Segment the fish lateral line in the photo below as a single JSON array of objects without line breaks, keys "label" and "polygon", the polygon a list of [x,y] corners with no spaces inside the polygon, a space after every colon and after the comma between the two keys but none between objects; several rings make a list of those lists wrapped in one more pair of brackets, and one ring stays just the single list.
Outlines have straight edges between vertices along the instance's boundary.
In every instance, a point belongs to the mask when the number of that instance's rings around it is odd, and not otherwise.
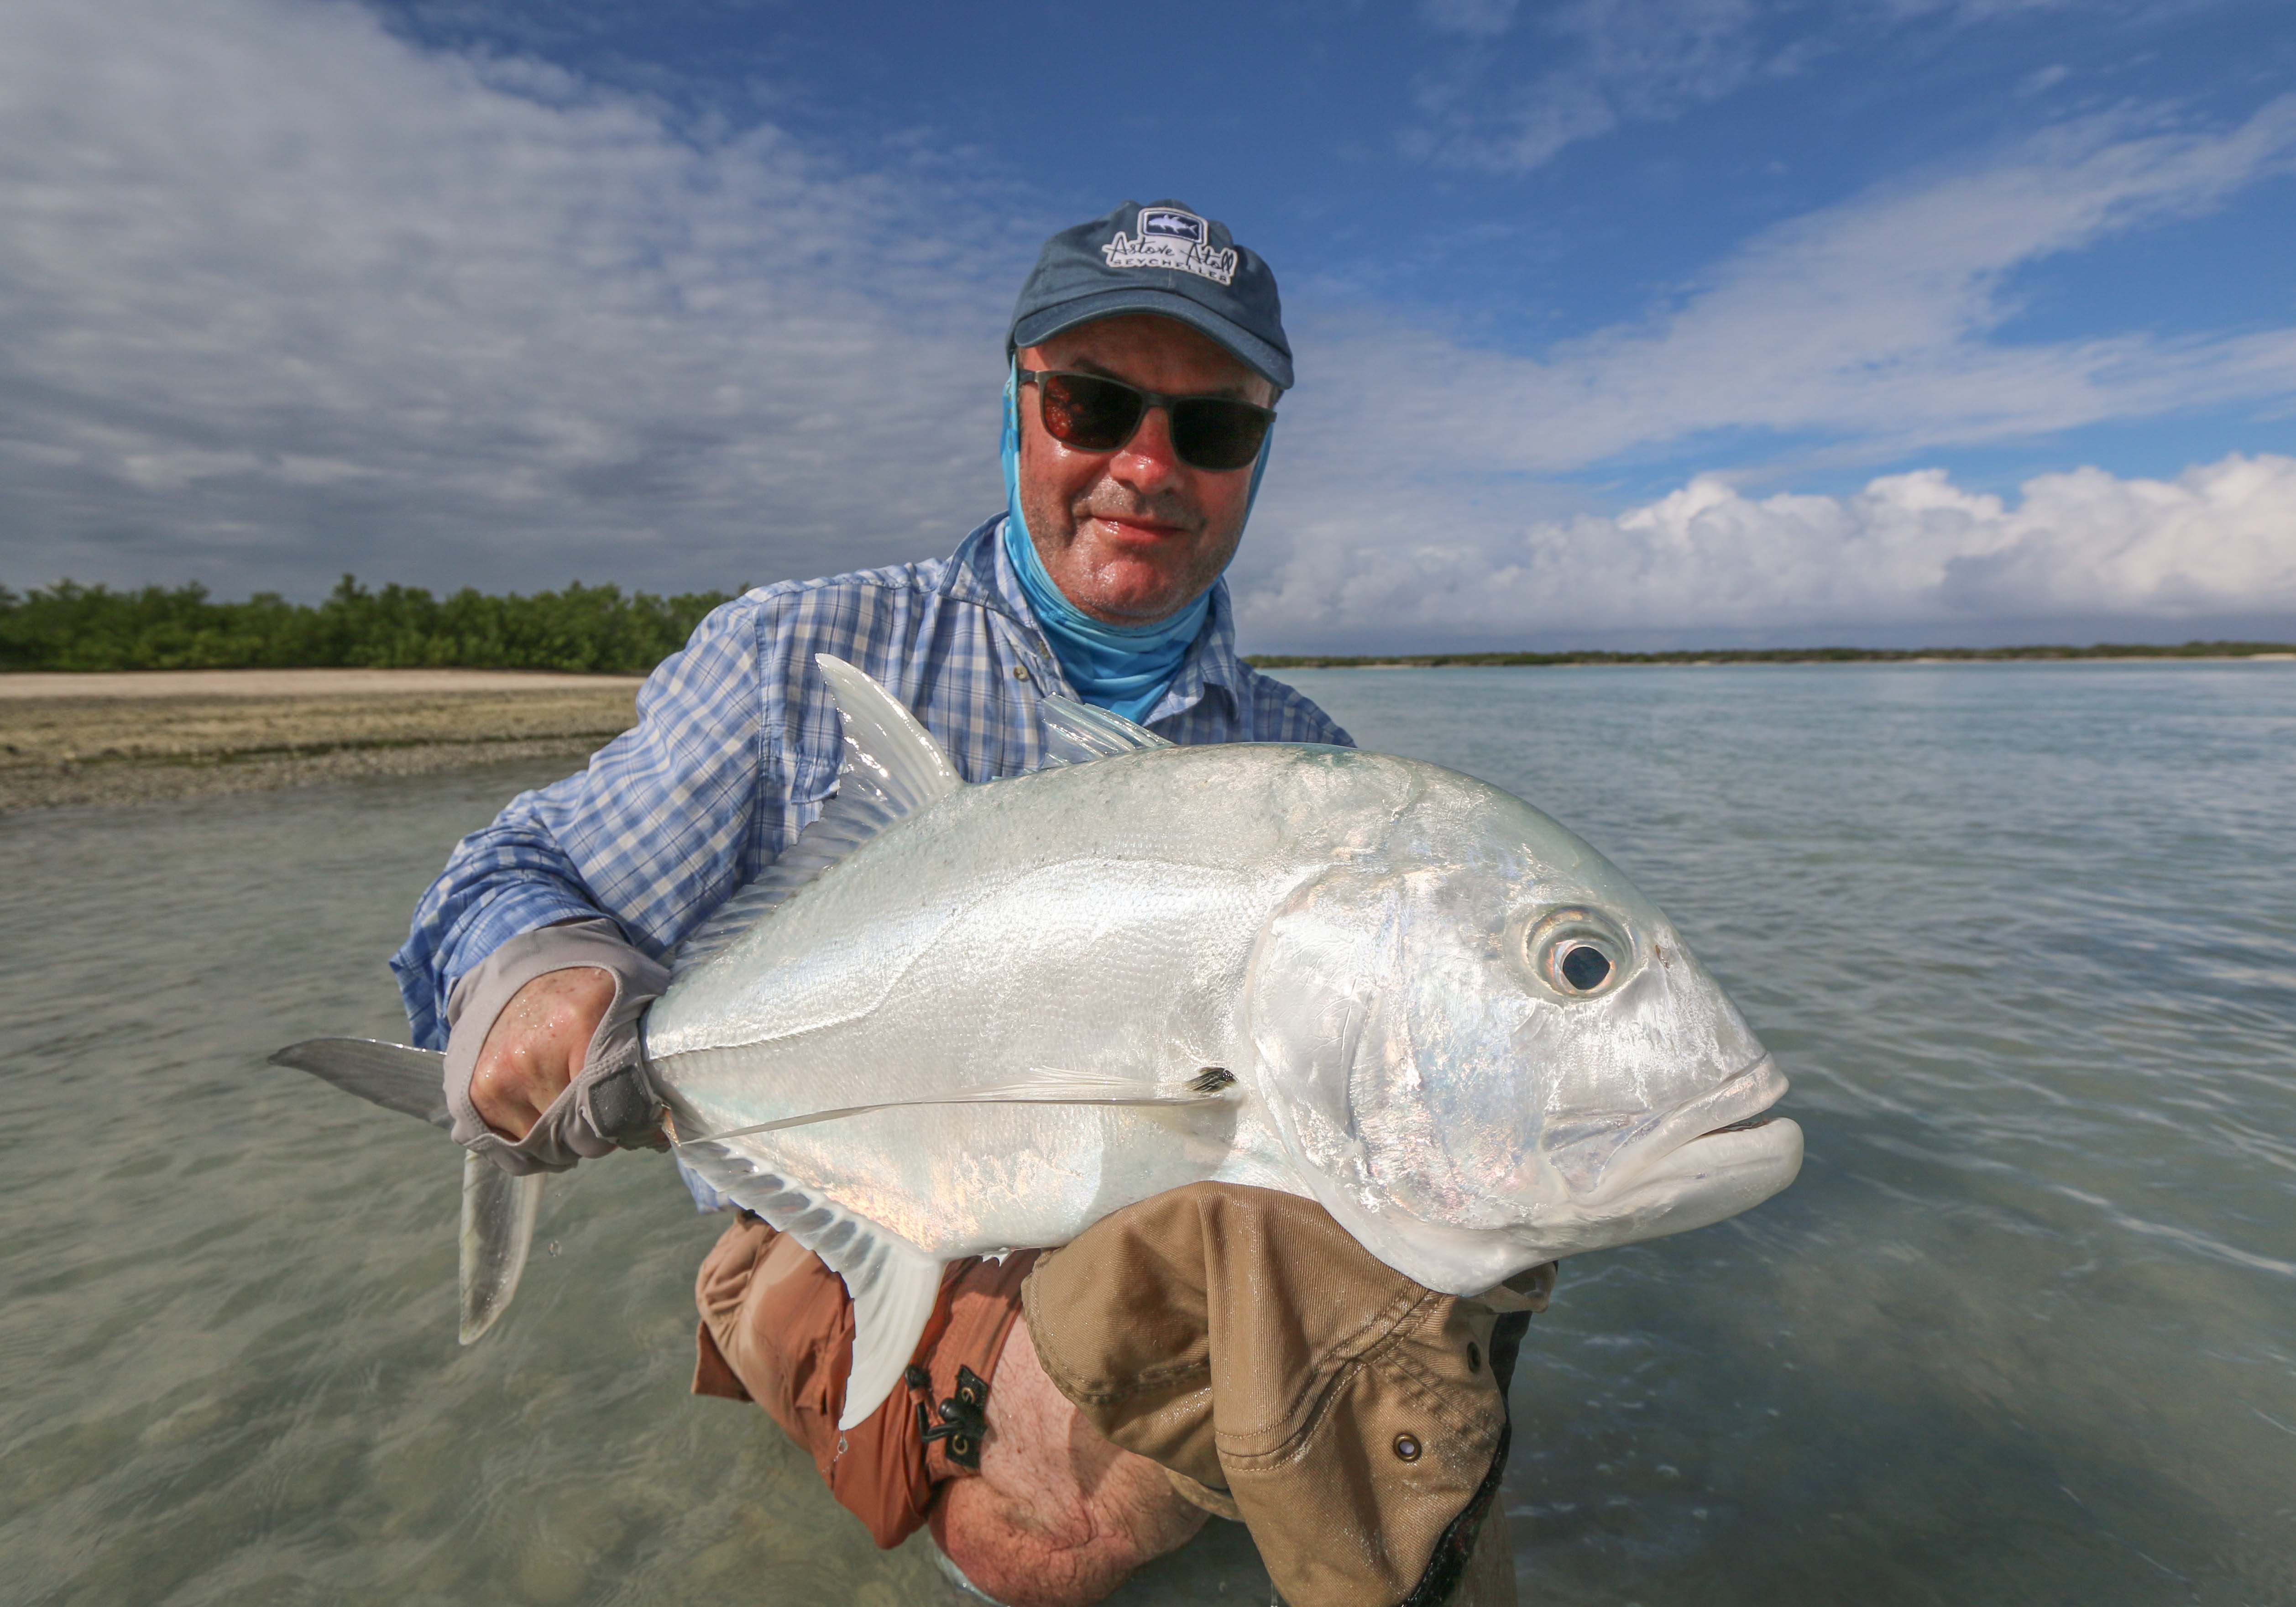
[{"label": "fish lateral line", "polygon": [[1117,1079],[1002,1085],[928,1097],[884,1101],[815,1111],[674,1140],[676,1148],[780,1131],[888,1110],[982,1104],[1096,1105],[1141,1107],[1202,1107],[1231,1102],[1227,1091],[1236,1084],[1234,1075],[1222,1067],[1206,1067],[1184,1084],[1145,1086]]}]

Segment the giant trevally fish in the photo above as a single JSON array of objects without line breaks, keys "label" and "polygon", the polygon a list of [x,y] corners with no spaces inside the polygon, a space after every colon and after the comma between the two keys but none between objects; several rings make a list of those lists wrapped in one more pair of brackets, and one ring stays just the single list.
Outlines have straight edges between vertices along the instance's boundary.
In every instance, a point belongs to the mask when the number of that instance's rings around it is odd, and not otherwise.
[{"label": "giant trevally fish", "polygon": [[[1207,1178],[1313,1197],[1381,1261],[1433,1290],[1475,1295],[1544,1260],[1710,1225],[1775,1194],[1800,1169],[1800,1128],[1765,1114],[1787,1087],[1772,1059],[1664,915],[1586,842],[1519,798],[1432,763],[1287,742],[1177,747],[1110,713],[1055,699],[1043,706],[1052,763],[1026,775],[968,786],[910,712],[857,668],[824,655],[849,751],[838,793],[783,856],[686,940],[644,1027],[645,1053],[679,1156],[711,1186],[814,1250],[849,1286],[857,1324],[843,1424],[857,1423],[889,1395],[920,1338],[949,1260],[1068,1242],[1112,1210]],[[540,1185],[466,1157],[463,1284],[466,1343],[506,1305],[524,1259]],[[274,1057],[444,1125],[435,1054],[349,1040],[316,1040]]]}]

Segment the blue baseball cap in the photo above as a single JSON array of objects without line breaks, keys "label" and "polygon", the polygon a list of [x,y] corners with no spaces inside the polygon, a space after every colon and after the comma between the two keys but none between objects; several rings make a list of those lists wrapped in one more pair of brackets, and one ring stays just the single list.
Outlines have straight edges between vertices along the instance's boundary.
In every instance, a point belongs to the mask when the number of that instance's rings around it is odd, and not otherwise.
[{"label": "blue baseball cap", "polygon": [[1227,226],[1170,199],[1144,205],[1128,200],[1103,217],[1062,231],[1049,238],[1020,294],[1008,339],[1008,349],[1030,347],[1078,324],[1121,314],[1152,313],[1177,319],[1201,332],[1283,390],[1293,386],[1292,355],[1282,324],[1275,279],[1262,258],[1235,243]]}]

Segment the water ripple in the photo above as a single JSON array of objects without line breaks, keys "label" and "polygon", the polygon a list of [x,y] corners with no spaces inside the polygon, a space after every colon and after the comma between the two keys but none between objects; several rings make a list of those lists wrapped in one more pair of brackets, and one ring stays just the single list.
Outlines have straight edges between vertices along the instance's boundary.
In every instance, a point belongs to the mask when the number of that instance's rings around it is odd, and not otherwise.
[{"label": "water ripple", "polygon": [[[1716,1229],[1574,1260],[1524,1349],[1513,1394],[1518,1449],[1505,1493],[1528,1600],[1570,1603],[2296,1600],[2296,881],[2287,822],[2296,787],[2296,668],[2089,665],[1319,673],[1298,677],[1368,745],[1423,755],[1508,785],[1582,832],[1667,907],[1785,1065],[1809,1148],[1803,1179],[1775,1202]],[[690,1398],[692,1269],[712,1234],[652,1157],[583,1168],[554,1191],[518,1310],[482,1347],[454,1346],[455,1160],[433,1135],[260,1063],[269,1047],[313,1032],[402,1030],[382,958],[450,842],[535,774],[518,770],[0,823],[0,921],[17,937],[0,1000],[0,1542],[12,1602],[718,1603],[886,1607],[949,1599],[917,1545],[881,1555],[758,1413]],[[1265,1600],[1241,1530],[1222,1527],[1122,1594],[1124,1604]]]}]

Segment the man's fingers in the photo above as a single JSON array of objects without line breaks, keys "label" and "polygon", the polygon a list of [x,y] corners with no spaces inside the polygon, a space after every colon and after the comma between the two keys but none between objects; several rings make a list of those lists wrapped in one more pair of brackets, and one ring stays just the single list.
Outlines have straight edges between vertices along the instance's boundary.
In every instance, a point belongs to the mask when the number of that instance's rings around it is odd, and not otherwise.
[{"label": "man's fingers", "polygon": [[601,968],[583,966],[545,973],[527,983],[505,1004],[488,1032],[472,1072],[471,1092],[472,1105],[491,1128],[514,1140],[522,1140],[578,1073],[599,1022],[615,996],[613,977]]},{"label": "man's fingers", "polygon": [[473,1106],[493,1129],[514,1139],[521,1139],[571,1078],[562,1066],[554,1077],[533,1065],[526,1057],[504,1054],[490,1061],[483,1058],[472,1075],[471,1095]]}]

